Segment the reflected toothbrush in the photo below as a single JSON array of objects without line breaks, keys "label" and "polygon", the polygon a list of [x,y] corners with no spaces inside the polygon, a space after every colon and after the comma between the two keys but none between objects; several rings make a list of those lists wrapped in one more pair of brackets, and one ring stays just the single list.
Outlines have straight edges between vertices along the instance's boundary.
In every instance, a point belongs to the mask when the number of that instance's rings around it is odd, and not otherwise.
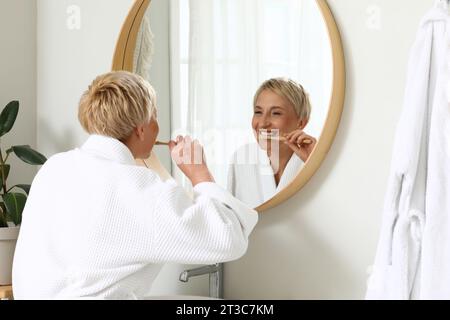
[{"label": "reflected toothbrush", "polygon": [[[284,137],[274,137],[270,138],[270,139],[282,142],[286,141],[288,140]],[[312,142],[312,140],[310,139],[305,139],[299,144],[311,144]]]},{"label": "reflected toothbrush", "polygon": [[[270,132],[263,130],[262,129],[259,133],[260,137],[266,140],[273,140],[282,142],[287,141],[286,137],[280,136],[279,136],[278,132]],[[304,139],[299,145],[305,145],[312,144],[313,141],[310,139]]]}]

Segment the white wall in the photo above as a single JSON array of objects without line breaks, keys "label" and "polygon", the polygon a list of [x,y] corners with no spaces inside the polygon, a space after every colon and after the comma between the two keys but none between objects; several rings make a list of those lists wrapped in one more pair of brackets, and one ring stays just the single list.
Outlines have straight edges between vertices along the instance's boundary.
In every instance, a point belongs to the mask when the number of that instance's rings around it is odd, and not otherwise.
[{"label": "white wall", "polygon": [[[380,226],[381,212],[389,169],[394,132],[401,108],[405,80],[407,56],[421,17],[435,0],[329,0],[342,34],[346,53],[348,89],[344,112],[335,142],[319,171],[299,193],[280,206],[262,214],[259,224],[251,237],[249,249],[246,256],[225,266],[225,298],[246,299],[272,298],[277,299],[359,299],[364,297],[367,267],[372,263]],[[38,17],[37,108],[37,147],[48,155],[71,148],[82,143],[85,137],[78,124],[76,114],[79,96],[96,74],[109,71],[114,47],[120,27],[133,0],[39,0],[37,6]],[[82,26],[80,30],[68,30],[66,26],[68,4],[79,5],[82,10]],[[382,11],[380,29],[370,29],[368,9],[373,4]],[[186,293],[207,292],[206,288],[200,289],[188,286],[181,289]],[[172,279],[166,290],[180,292],[180,286]],[[35,133],[30,123],[24,134],[31,137]],[[18,75],[16,81],[33,74],[31,70]],[[2,66],[2,82],[9,78],[3,71],[8,65]],[[33,105],[33,96],[27,94],[29,105]]]},{"label": "white wall", "polygon": [[[18,117],[12,130],[0,140],[3,153],[12,145],[24,145],[28,144],[35,148],[36,144],[36,35],[35,31],[36,21],[36,1],[24,0],[2,0],[0,7],[0,112],[11,100],[18,100],[20,104]],[[37,168],[24,163],[12,154],[8,161],[11,165],[11,171],[8,180],[8,185],[31,183]]]},{"label": "white wall", "polygon": [[[133,2],[132,0],[38,0],[37,5],[37,143],[40,149],[44,151],[49,155],[70,149],[83,143],[87,136],[83,131],[78,122],[77,116],[79,97],[97,75],[110,71],[115,45],[123,22]],[[77,20],[77,9],[80,13]],[[78,28],[78,19],[80,23]]]},{"label": "white wall", "polygon": [[[340,126],[333,146],[318,172],[300,192],[283,204],[262,214],[256,230],[252,235],[247,255],[238,261],[225,265],[225,297],[240,299],[363,299],[366,290],[367,269],[373,262],[381,219],[382,208],[390,165],[394,133],[402,105],[405,81],[407,57],[421,18],[432,5],[434,0],[393,1],[389,0],[329,0],[330,5],[341,30],[345,49],[347,68],[347,87],[345,108]],[[373,7],[380,10],[380,29],[372,29],[367,26],[376,26],[370,18]]]}]

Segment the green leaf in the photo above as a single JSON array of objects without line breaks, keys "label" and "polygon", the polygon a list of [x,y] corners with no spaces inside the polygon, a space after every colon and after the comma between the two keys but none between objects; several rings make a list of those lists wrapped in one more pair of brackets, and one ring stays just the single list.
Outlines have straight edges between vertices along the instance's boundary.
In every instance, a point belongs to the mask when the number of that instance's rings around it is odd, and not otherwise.
[{"label": "green leaf", "polygon": [[40,165],[44,164],[47,160],[45,156],[31,148],[30,146],[26,145],[24,146],[14,146],[12,147],[13,151],[16,155],[18,157],[23,161],[29,164],[34,165]]},{"label": "green leaf", "polygon": [[27,199],[26,195],[25,195],[21,193],[8,193],[2,196],[5,204],[8,215],[8,217],[15,225],[19,225],[21,223],[22,219],[22,213]]},{"label": "green leaf", "polygon": [[0,137],[4,135],[9,132],[12,128],[14,124],[18,114],[19,108],[19,102],[17,101],[11,101],[3,110],[0,115]]},{"label": "green leaf", "polygon": [[[7,164],[3,166],[3,168],[5,176],[5,180],[7,179],[10,171],[10,166],[11,165]],[[3,181],[2,176],[0,171],[0,189],[3,185]],[[0,170],[2,169],[2,165],[0,165]]]},{"label": "green leaf", "polygon": [[10,188],[10,190],[15,187],[19,188],[25,191],[26,194],[29,195],[29,190],[30,192],[31,185],[21,184],[17,185],[16,185]]},{"label": "green leaf", "polygon": [[0,202],[0,228],[3,228],[8,227],[6,215],[6,210],[5,206],[3,202]]}]

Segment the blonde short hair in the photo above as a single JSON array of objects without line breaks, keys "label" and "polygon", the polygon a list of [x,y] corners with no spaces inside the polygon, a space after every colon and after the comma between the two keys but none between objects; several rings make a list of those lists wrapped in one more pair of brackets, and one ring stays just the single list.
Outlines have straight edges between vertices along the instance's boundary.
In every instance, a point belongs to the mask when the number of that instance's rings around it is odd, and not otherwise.
[{"label": "blonde short hair", "polygon": [[261,85],[257,91],[254,96],[254,101],[253,103],[256,107],[256,103],[259,96],[264,90],[270,90],[289,101],[292,105],[298,117],[302,119],[309,121],[311,113],[311,105],[310,101],[309,96],[304,89],[300,84],[290,79],[286,78],[273,78],[268,80],[267,80]]},{"label": "blonde short hair", "polygon": [[78,114],[79,121],[84,129],[90,134],[98,134],[107,136],[122,140],[130,136],[134,128],[138,126],[149,122],[156,113],[156,95],[154,90],[150,84],[140,76],[124,71],[117,71],[104,74],[97,77],[83,94],[80,100]]}]

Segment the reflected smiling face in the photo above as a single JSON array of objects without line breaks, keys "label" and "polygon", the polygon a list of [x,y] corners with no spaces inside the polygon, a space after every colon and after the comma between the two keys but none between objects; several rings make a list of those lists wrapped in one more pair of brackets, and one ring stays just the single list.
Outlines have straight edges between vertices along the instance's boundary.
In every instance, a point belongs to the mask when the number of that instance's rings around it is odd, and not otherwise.
[{"label": "reflected smiling face", "polygon": [[252,120],[252,127],[256,139],[262,148],[266,149],[271,144],[264,141],[267,135],[270,136],[278,133],[280,137],[297,129],[303,129],[306,124],[298,116],[293,106],[289,101],[271,90],[266,89],[261,92],[257,98]]}]

